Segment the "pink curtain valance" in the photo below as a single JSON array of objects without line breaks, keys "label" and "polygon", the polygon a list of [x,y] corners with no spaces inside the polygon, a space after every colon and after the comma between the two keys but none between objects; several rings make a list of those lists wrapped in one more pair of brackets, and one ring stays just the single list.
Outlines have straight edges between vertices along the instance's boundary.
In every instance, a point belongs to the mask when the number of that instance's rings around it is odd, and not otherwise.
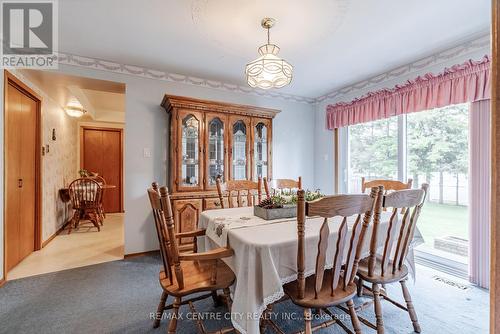
[{"label": "pink curtain valance", "polygon": [[448,105],[490,99],[490,58],[486,55],[481,61],[470,60],[463,64],[447,68],[439,75],[427,74],[408,81],[402,85],[398,85],[391,89],[384,89],[369,93],[348,103],[342,102],[327,106],[326,123],[327,129],[331,130],[345,126],[387,118],[392,116],[443,107]]}]

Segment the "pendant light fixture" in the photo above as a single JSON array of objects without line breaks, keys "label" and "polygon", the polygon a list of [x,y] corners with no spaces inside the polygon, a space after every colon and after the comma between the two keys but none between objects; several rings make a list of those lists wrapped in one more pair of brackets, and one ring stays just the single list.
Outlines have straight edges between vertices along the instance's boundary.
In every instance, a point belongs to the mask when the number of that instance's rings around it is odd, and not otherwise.
[{"label": "pendant light fixture", "polygon": [[292,76],[293,66],[282,58],[278,57],[280,49],[277,45],[270,43],[270,29],[275,24],[275,20],[272,18],[263,18],[260,25],[265,29],[267,29],[267,44],[260,46],[258,50],[260,57],[253,61],[247,64],[245,72],[248,84],[252,87],[257,87],[262,89],[279,88],[286,86],[291,82]]}]

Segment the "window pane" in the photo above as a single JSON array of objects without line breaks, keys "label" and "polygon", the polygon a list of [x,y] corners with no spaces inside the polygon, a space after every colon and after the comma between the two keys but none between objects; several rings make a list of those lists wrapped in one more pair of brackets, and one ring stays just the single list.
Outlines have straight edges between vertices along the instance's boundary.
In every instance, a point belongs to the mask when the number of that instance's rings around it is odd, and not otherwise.
[{"label": "window pane", "polygon": [[209,185],[216,185],[216,177],[221,177],[223,183],[224,181],[224,126],[222,122],[219,118],[215,118],[209,122],[209,145],[208,178]]},{"label": "window pane", "polygon": [[198,156],[199,136],[199,121],[192,115],[187,115],[182,122],[182,159],[183,157],[182,166],[182,186],[197,186],[199,181],[198,172],[198,168],[199,160]]},{"label": "window pane", "polygon": [[255,180],[259,177],[267,177],[267,130],[266,126],[262,123],[258,123],[255,127],[254,150],[255,169],[254,170]]},{"label": "window pane", "polygon": [[244,180],[247,178],[246,173],[246,145],[247,131],[245,123],[242,121],[237,121],[233,126],[233,180]]},{"label": "window pane", "polygon": [[361,192],[361,177],[365,177],[367,180],[378,179],[397,179],[398,171],[398,120],[397,117],[350,126],[348,136],[349,148],[348,192],[353,193]]},{"label": "window pane", "polygon": [[424,206],[417,224],[425,242],[419,249],[441,256],[465,261],[467,257],[468,245],[468,110],[469,104],[461,104],[407,115],[408,177],[413,178],[414,188],[419,188],[424,181],[430,185],[428,197],[428,201]]}]

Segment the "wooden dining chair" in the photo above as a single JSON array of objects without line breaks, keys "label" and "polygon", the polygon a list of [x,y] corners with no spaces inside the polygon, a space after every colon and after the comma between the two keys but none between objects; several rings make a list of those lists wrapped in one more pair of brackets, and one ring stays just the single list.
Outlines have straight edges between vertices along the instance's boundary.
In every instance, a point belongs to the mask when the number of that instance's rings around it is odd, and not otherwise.
[{"label": "wooden dining chair", "polygon": [[98,182],[91,178],[80,178],[75,180],[69,185],[68,190],[72,206],[75,211],[73,217],[70,222],[68,234],[70,234],[73,227],[78,227],[80,220],[89,219],[100,232],[100,227],[101,219],[99,206],[100,206],[102,195],[102,189]]},{"label": "wooden dining chair", "polygon": [[[356,285],[354,281],[356,274],[359,258],[357,250],[357,246],[366,231],[363,225],[367,226],[370,221],[375,202],[379,189],[374,187],[371,194],[338,195],[325,197],[306,203],[304,190],[298,190],[297,213],[298,247],[297,260],[297,280],[288,283],[283,286],[284,291],[294,304],[304,308],[305,330],[298,332],[309,334],[318,329],[327,327],[336,323],[346,331],[351,332],[328,308],[346,303],[355,332],[361,333],[360,323],[357,316],[352,299],[356,294]],[[314,275],[307,277],[305,275],[307,259],[311,259],[311,254],[305,254],[305,227],[306,217],[317,216],[324,218],[319,233],[318,251],[314,267]],[[333,265],[332,269],[325,270],[330,233],[329,219],[340,216],[341,220],[334,246]],[[320,309],[329,315],[331,319],[312,327],[311,316],[311,309]],[[350,239],[348,237],[348,226],[347,219],[351,216],[355,216]],[[275,329],[278,327],[270,322]]]},{"label": "wooden dining chair", "polygon": [[294,189],[298,190],[302,188],[302,180],[299,175],[298,180],[288,179],[273,179],[270,181],[265,177],[263,178],[265,193],[266,191],[266,197],[268,198],[276,193],[277,189],[279,191],[286,190],[291,191]]},{"label": "wooden dining chair", "polygon": [[[103,205],[103,201],[105,194],[105,189],[103,186],[99,206],[99,213],[101,217],[101,225],[103,225],[103,222],[106,217],[106,214]],[[107,184],[105,179],[102,176],[98,175],[94,177],[93,177],[99,184],[104,186]]]},{"label": "wooden dining chair", "polygon": [[400,190],[411,189],[413,181],[410,177],[406,183],[395,180],[378,179],[374,180],[366,181],[366,177],[361,177],[361,192],[364,193],[368,189],[374,187],[383,186],[386,193],[390,191],[396,191]]},{"label": "wooden dining chair", "polygon": [[[229,248],[219,248],[201,253],[179,253],[178,239],[183,238],[201,236],[205,234],[204,230],[181,233],[175,233],[175,229],[170,198],[166,187],[158,188],[157,184],[153,183],[151,188],[147,190],[151,205],[160,247],[160,252],[163,268],[159,275],[160,286],[163,290],[154,323],[156,329],[159,325],[164,311],[172,308],[173,314],[169,321],[168,334],[175,334],[179,315],[179,307],[188,304],[193,315],[197,314],[193,302],[214,296],[218,290],[223,290],[224,299],[230,312],[232,300],[231,302],[229,287],[235,282],[235,276],[232,271],[221,259],[233,256],[233,250]],[[202,333],[207,333],[200,316],[193,316],[193,320],[197,322],[198,330]],[[221,334],[234,331],[233,327],[222,329],[216,332]],[[168,295],[174,298],[172,305],[166,305]],[[208,292],[207,294],[199,295],[203,292]],[[192,296],[184,301],[183,298]]]},{"label": "wooden dining chair", "polygon": [[[252,206],[260,203],[262,199],[262,179],[259,177],[257,182],[246,180],[229,180],[222,184],[221,178],[217,176],[216,185],[220,202],[221,208],[231,208],[235,207],[234,199],[236,198],[236,203],[237,207]],[[227,202],[224,200],[227,196]]]},{"label": "wooden dining chair", "polygon": [[[376,330],[378,334],[384,334],[384,327],[382,314],[381,297],[398,307],[408,312],[415,332],[420,333],[421,330],[406,282],[408,274],[408,269],[405,262],[411,244],[418,219],[428,191],[428,184],[422,184],[421,189],[402,190],[389,193],[379,197],[376,204],[370,246],[370,252],[368,257],[361,260],[358,269],[358,294],[363,295],[364,289],[372,295],[376,318],[376,326],[363,319],[364,323]],[[386,293],[380,289],[380,285],[384,285],[400,281],[406,306],[402,305],[388,297]],[[379,233],[380,216],[382,209],[392,210],[387,231],[382,237]],[[383,249],[379,250],[377,245],[381,244],[377,238],[384,237]],[[372,284],[371,288],[364,285],[365,281]],[[365,303],[361,308],[366,307],[372,303]],[[404,213],[400,214],[400,209],[404,209]]]}]

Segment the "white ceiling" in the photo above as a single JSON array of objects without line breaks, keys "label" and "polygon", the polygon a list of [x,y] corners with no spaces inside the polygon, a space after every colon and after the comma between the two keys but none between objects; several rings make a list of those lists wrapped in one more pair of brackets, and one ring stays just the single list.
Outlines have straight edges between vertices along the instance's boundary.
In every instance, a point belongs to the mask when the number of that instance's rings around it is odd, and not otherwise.
[{"label": "white ceiling", "polygon": [[59,4],[59,51],[209,79],[244,85],[244,65],[257,57],[257,47],[265,43],[266,33],[260,26],[260,19],[265,16],[275,17],[277,24],[271,31],[271,41],[280,46],[281,56],[294,65],[294,78],[290,86],[280,89],[280,92],[309,97],[316,97],[420,58],[489,32],[491,0],[307,0],[146,0],[61,0]]}]

